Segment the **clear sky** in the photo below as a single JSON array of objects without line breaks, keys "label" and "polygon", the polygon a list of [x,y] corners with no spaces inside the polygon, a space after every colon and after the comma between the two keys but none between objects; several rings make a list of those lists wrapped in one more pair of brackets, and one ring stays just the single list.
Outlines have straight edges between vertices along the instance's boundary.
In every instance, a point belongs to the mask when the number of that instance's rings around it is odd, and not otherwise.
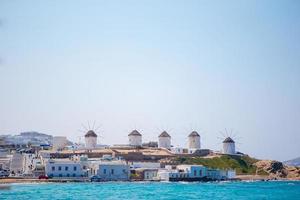
[{"label": "clear sky", "polygon": [[186,146],[188,134],[194,129],[200,133],[203,147],[220,151],[222,135],[218,132],[233,129],[236,136],[238,150],[260,158],[284,160],[300,156],[300,1],[296,0],[267,1],[263,0],[229,1],[176,1],[172,0],[100,1],[28,1],[0,0],[0,134],[16,134],[20,132],[33,130],[55,135],[65,135],[75,142],[83,133],[77,130],[89,121],[101,126],[98,133],[102,136],[99,141],[104,144],[127,143],[127,134],[136,127],[143,135],[143,141],[156,140],[159,133],[165,129],[171,134],[173,146]]}]

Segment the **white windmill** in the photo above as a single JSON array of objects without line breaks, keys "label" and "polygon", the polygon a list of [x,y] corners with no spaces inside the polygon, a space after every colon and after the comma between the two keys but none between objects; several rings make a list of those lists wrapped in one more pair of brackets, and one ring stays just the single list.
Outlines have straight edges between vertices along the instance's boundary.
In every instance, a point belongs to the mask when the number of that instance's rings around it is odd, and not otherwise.
[{"label": "white windmill", "polygon": [[97,147],[97,145],[98,135],[96,133],[99,127],[98,126],[95,130],[95,123],[94,121],[92,128],[89,123],[88,121],[88,127],[87,127],[83,125],[82,126],[84,129],[85,130],[81,132],[85,132],[84,138],[85,140],[85,148],[89,149],[93,149]]},{"label": "white windmill", "polygon": [[128,135],[129,145],[132,146],[142,146],[142,134],[135,129],[136,130],[134,130],[130,133]]},{"label": "white windmill", "polygon": [[165,131],[163,131],[158,137],[158,147],[161,148],[165,148],[170,149],[171,147],[171,136]]},{"label": "white windmill", "polygon": [[228,132],[226,128],[225,129],[225,133],[224,133],[220,131],[221,135],[222,133],[223,139],[222,143],[223,147],[222,152],[223,154],[227,154],[231,155],[236,154],[236,147],[235,145],[236,143],[233,138],[236,137],[233,134],[233,130],[231,129],[230,133]]},{"label": "white windmill", "polygon": [[200,141],[200,135],[197,133],[199,132],[193,131],[188,135],[188,148],[190,153],[192,153],[201,148]]}]

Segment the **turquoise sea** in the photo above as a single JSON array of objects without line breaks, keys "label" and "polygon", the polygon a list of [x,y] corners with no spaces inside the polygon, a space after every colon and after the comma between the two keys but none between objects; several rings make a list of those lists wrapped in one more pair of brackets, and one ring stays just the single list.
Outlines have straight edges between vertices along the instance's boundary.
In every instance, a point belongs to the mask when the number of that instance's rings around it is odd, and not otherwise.
[{"label": "turquoise sea", "polygon": [[190,183],[180,182],[176,183],[162,182],[117,182],[95,183],[58,183],[20,184],[11,184],[9,189],[4,189],[0,190],[0,199],[3,200],[9,199],[13,200],[40,199],[50,200],[59,199],[136,199],[150,199],[178,200],[193,199],[243,199],[247,200],[252,199],[276,199],[280,200],[285,199],[300,199],[300,182],[294,181],[290,182],[280,181],[275,182],[230,182],[208,183]]}]

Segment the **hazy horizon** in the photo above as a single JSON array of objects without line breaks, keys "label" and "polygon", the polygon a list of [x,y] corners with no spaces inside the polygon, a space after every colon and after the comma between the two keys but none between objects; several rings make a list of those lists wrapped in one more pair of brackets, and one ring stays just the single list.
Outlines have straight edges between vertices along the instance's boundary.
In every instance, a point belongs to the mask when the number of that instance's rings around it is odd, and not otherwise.
[{"label": "hazy horizon", "polygon": [[202,147],[220,151],[223,137],[219,132],[232,129],[237,141],[237,150],[255,157],[266,159],[287,160],[300,157],[300,2],[291,0],[285,1],[135,1],[9,1],[1,0],[0,8],[0,134],[16,134],[26,131],[36,131],[48,134],[66,136],[74,142],[85,133],[77,131],[89,122],[99,126],[100,144],[127,144],[127,134],[137,128],[143,135],[143,141],[154,141],[162,130],[167,130],[172,137],[172,145],[187,147],[187,135],[194,129],[201,135]]}]

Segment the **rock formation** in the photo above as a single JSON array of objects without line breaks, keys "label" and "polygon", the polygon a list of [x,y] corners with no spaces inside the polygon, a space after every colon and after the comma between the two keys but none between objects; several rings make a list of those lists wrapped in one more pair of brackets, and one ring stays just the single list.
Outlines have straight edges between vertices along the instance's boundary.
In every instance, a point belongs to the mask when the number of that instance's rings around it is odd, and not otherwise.
[{"label": "rock formation", "polygon": [[281,162],[272,160],[263,160],[259,161],[254,164],[257,168],[257,171],[263,171],[267,173],[270,177],[271,178],[287,178],[296,179],[300,178],[300,168],[294,167],[290,167],[285,165]]}]

